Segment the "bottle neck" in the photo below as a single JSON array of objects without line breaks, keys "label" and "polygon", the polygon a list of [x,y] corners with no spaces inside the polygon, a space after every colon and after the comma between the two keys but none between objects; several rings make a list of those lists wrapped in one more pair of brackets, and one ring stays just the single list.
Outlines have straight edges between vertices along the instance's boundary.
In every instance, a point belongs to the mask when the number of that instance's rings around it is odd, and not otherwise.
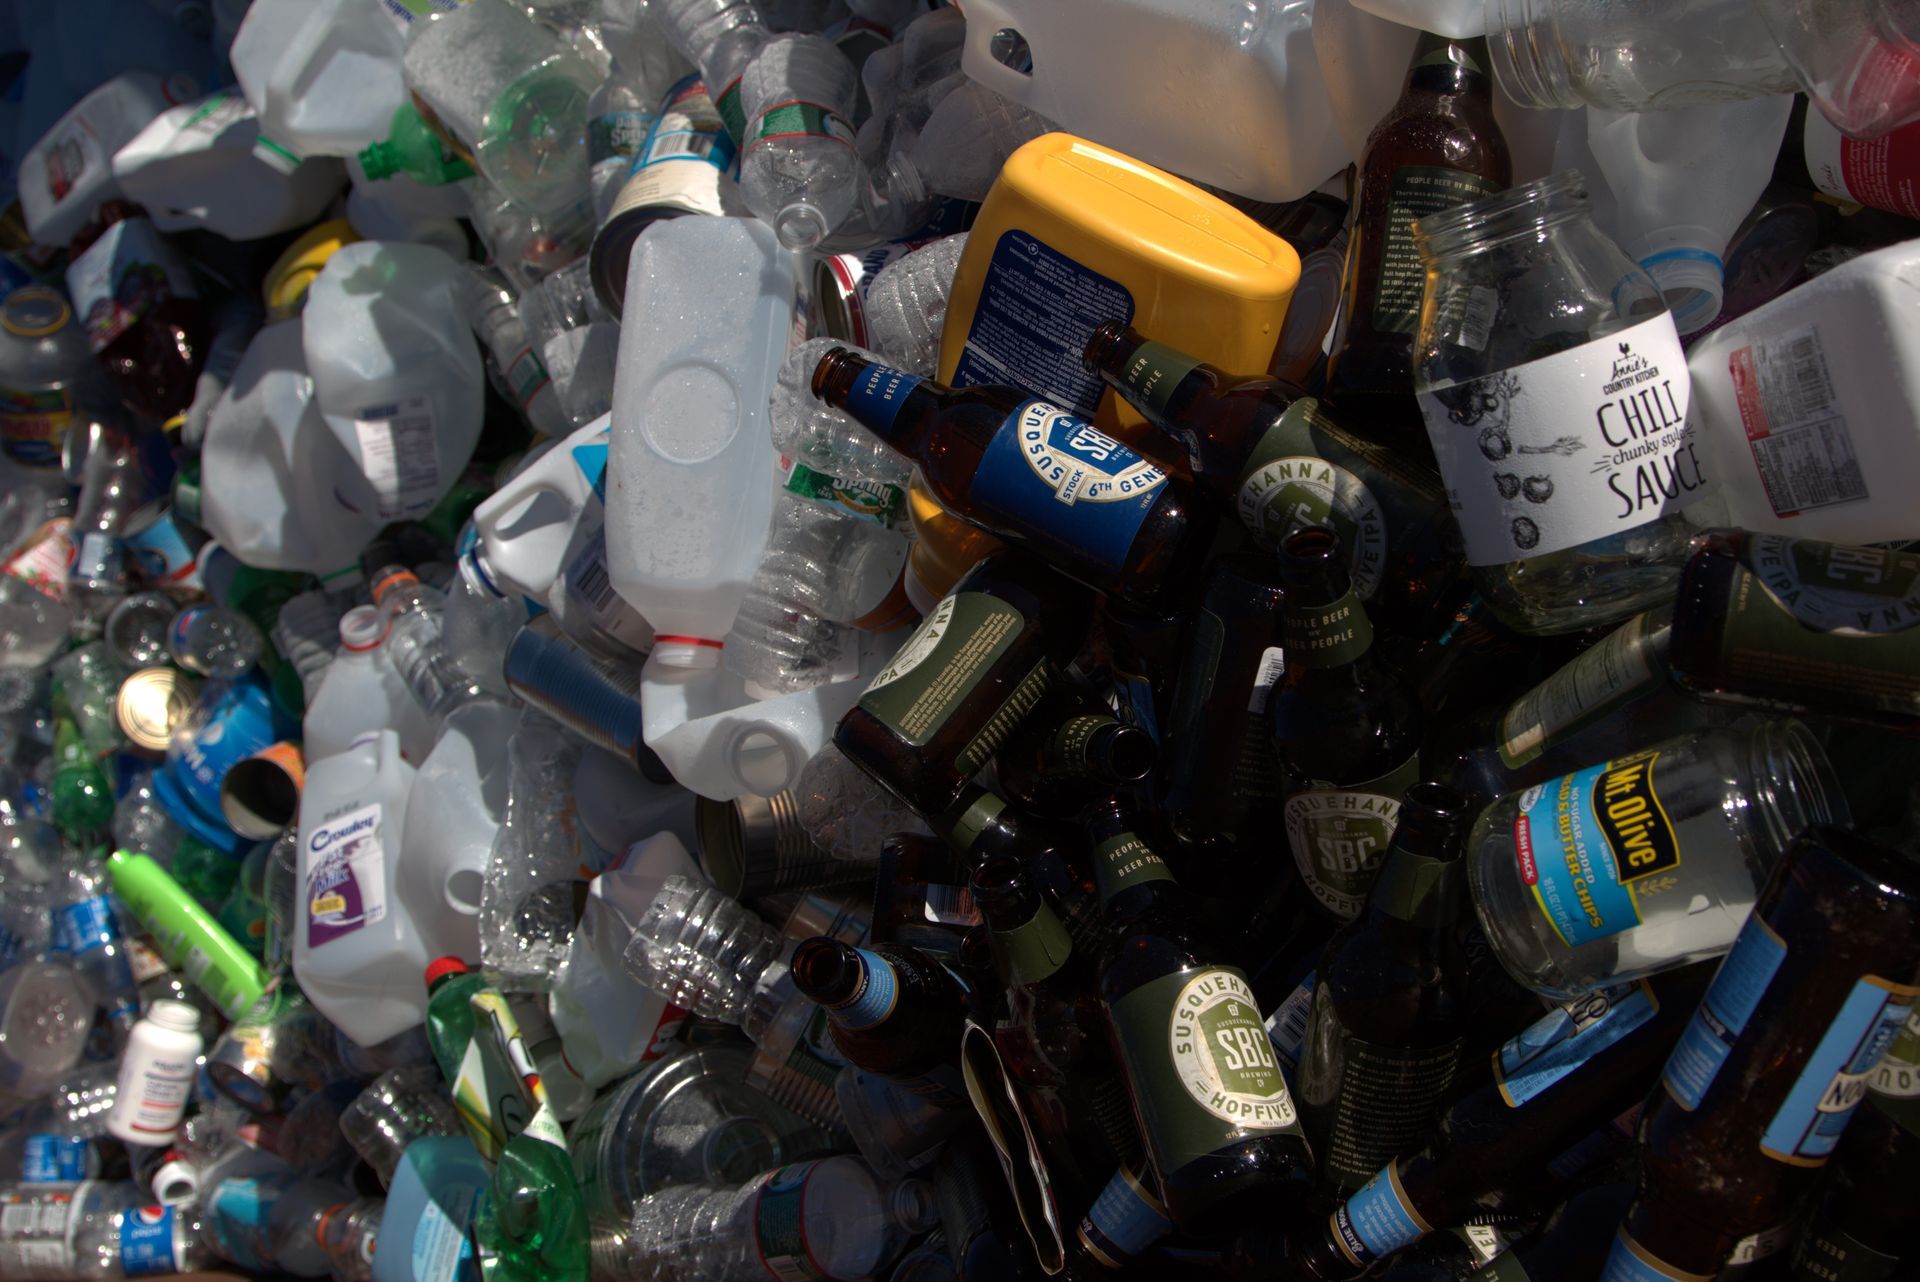
[{"label": "bottle neck", "polygon": [[1491,97],[1490,49],[1485,37],[1455,39],[1427,32],[1422,34],[1416,46],[1403,87],[1403,95],[1450,95],[1468,93]]},{"label": "bottle neck", "polygon": [[1373,628],[1365,607],[1355,590],[1348,585],[1337,594],[1306,592],[1307,602],[1290,595],[1282,621],[1283,642],[1288,668],[1311,670],[1350,668],[1364,660],[1373,646]]},{"label": "bottle neck", "polygon": [[1009,986],[1031,988],[1049,979],[1066,965],[1073,952],[1072,940],[1059,918],[1047,904],[1040,902],[1028,918],[1008,928],[989,925],[989,939],[998,972]]},{"label": "bottle neck", "polygon": [[1171,430],[1211,395],[1222,379],[1219,371],[1172,347],[1147,339],[1133,329],[1115,325],[1103,328],[1089,347],[1089,360],[1097,372],[1156,428]]},{"label": "bottle neck", "polygon": [[1397,840],[1391,846],[1369,894],[1366,911],[1369,920],[1396,922],[1422,929],[1447,929],[1457,921],[1460,905],[1460,865],[1455,852],[1442,855],[1423,853]]},{"label": "bottle neck", "polygon": [[1124,915],[1157,898],[1168,885],[1174,884],[1173,874],[1159,855],[1123,821],[1091,823],[1088,828],[1094,843],[1093,860],[1096,886],[1104,907],[1118,915]]},{"label": "bottle neck", "polygon": [[891,1017],[900,1004],[903,986],[899,971],[889,960],[877,953],[864,949],[852,949],[853,958],[859,972],[858,982],[850,995],[826,1006],[829,1019],[836,1025],[850,1031],[864,1031],[881,1025]]},{"label": "bottle neck", "polygon": [[968,790],[948,813],[952,818],[940,827],[948,844],[971,869],[990,856],[1001,853],[1019,853],[1018,848],[1022,843],[1016,820],[1005,798],[981,788],[973,787]]},{"label": "bottle neck", "polygon": [[911,457],[918,457],[919,446],[939,411],[939,398],[923,378],[858,357],[838,347],[827,354],[816,368],[812,385],[815,396],[844,411],[894,449]]}]

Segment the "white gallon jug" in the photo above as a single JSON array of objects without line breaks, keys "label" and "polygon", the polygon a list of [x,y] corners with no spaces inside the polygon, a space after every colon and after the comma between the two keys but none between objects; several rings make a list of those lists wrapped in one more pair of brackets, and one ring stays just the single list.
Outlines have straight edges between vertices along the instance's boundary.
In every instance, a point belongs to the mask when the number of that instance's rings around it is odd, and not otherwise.
[{"label": "white gallon jug", "polygon": [[550,587],[560,574],[574,530],[588,507],[601,504],[609,452],[611,415],[604,415],[563,439],[509,479],[474,510],[473,519],[478,541],[473,553],[485,576],[547,606]]},{"label": "white gallon jug", "polygon": [[234,74],[267,135],[299,156],[348,156],[385,137],[394,112],[407,100],[402,74],[403,26],[390,19],[379,0],[254,0],[228,54]]},{"label": "white gallon jug", "polygon": [[794,331],[796,292],[795,263],[763,222],[723,217],[689,217],[657,221],[638,238],[631,256],[615,383],[607,494],[607,545],[613,586],[656,630],[651,664],[692,669],[718,667],[721,647],[766,547],[775,463],[766,406]]},{"label": "white gallon jug", "polygon": [[353,510],[383,523],[425,516],[443,498],[468,461],[481,430],[484,406],[484,372],[477,344],[465,317],[463,269],[443,252],[430,246],[360,241],[338,250],[313,280],[303,316],[303,346],[317,404],[329,427],[358,463],[357,474],[335,496]]},{"label": "white gallon jug", "polygon": [[198,84],[189,77],[164,78],[148,72],[132,72],[115,77],[86,95],[23,154],[17,173],[18,196],[29,233],[38,244],[63,248],[101,202],[119,194],[112,165],[113,155],[167,108],[198,95]]},{"label": "white gallon jug", "polygon": [[372,1046],[423,1022],[427,998],[423,973],[430,958],[422,933],[403,906],[396,885],[404,836],[405,803],[416,772],[401,757],[398,735],[384,729],[313,765],[307,776],[300,807],[293,968],[301,989],[320,1011],[360,1046]]},{"label": "white gallon jug", "polygon": [[409,797],[405,847],[396,890],[423,935],[430,956],[478,957],[480,944],[478,921],[482,888],[497,831],[506,811],[509,769],[507,746],[521,716],[519,707],[491,698],[478,698],[451,712],[436,744],[421,765]]}]

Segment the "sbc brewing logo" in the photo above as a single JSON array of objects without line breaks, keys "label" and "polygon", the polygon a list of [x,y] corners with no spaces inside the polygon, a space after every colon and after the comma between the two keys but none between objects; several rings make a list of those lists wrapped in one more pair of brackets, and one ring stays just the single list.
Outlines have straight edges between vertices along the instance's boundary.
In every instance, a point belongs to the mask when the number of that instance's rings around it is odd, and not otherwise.
[{"label": "sbc brewing logo", "polygon": [[1166,473],[1119,441],[1072,414],[1045,401],[1029,401],[1017,412],[1016,431],[1021,454],[1035,475],[1052,490],[1056,501],[1070,506],[1080,502],[1108,503],[1139,499],[1165,483]]},{"label": "sbc brewing logo", "polygon": [[1195,1102],[1213,1116],[1239,1126],[1279,1129],[1294,1123],[1295,1110],[1250,987],[1238,973],[1225,970],[1207,970],[1196,975],[1182,987],[1173,1005],[1169,1031],[1172,1059],[1182,1085]]}]

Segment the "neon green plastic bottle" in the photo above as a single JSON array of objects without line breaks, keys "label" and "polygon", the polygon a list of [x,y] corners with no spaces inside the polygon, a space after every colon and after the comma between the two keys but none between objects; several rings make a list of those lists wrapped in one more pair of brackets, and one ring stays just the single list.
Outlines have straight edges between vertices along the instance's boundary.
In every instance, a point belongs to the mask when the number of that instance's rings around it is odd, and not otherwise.
[{"label": "neon green plastic bottle", "polygon": [[152,936],[164,961],[181,972],[232,1020],[246,1012],[265,992],[268,976],[251,954],[193,897],[167,871],[147,855],[119,849],[108,857],[107,866],[115,894]]}]

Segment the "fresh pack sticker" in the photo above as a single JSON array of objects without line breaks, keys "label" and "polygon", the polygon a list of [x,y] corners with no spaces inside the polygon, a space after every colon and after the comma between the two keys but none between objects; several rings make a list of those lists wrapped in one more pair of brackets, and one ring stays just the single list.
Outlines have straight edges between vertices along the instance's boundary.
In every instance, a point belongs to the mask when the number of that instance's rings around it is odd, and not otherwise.
[{"label": "fresh pack sticker", "polygon": [[310,869],[306,882],[308,947],[313,949],[383,920],[386,914],[386,855],[383,842],[382,805],[374,803],[319,825],[306,840]]}]

